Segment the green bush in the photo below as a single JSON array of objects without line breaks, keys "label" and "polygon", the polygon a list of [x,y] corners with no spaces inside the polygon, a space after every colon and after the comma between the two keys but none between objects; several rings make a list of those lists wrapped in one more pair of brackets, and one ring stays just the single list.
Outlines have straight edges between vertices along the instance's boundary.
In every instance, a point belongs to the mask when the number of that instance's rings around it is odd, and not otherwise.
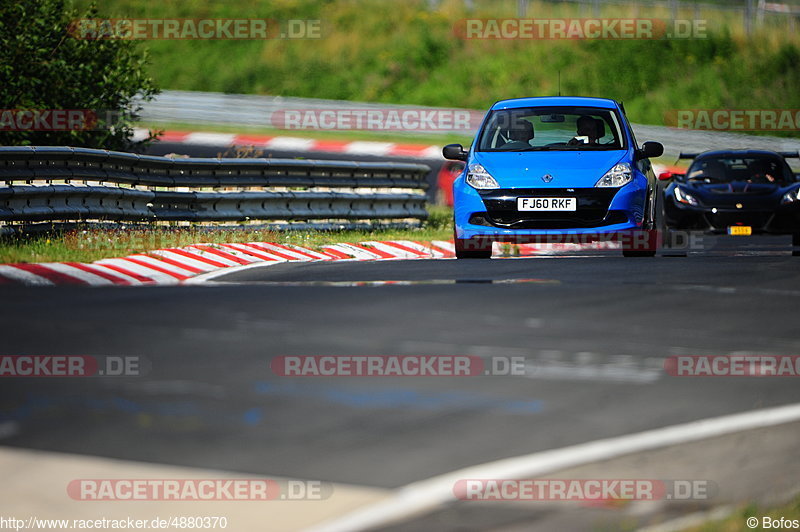
[{"label": "green bush", "polygon": [[[137,108],[131,104],[136,95],[148,101],[158,92],[153,81],[146,72],[146,53],[140,52],[132,41],[112,40],[84,40],[72,38],[69,33],[70,22],[78,18],[92,18],[97,16],[96,8],[90,6],[81,14],[65,5],[64,0],[40,0],[21,2],[13,0],[0,0],[0,107],[6,111],[5,120],[11,116],[10,110],[92,110],[102,122],[87,129],[64,131],[13,131],[0,127],[0,145],[64,145],[113,149],[133,148],[131,124],[137,119]],[[110,111],[113,124],[105,123]]]}]

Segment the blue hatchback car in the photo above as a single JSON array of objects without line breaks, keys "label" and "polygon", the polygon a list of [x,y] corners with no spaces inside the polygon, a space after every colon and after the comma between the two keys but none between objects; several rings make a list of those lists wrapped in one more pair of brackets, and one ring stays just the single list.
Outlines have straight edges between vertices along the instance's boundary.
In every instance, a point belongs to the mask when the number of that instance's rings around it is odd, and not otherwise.
[{"label": "blue hatchback car", "polygon": [[[492,242],[551,242],[559,239],[589,241],[620,233],[659,228],[661,208],[656,180],[649,159],[663,154],[663,145],[648,141],[640,148],[637,144],[621,104],[611,99],[580,97],[534,97],[498,101],[488,112],[469,151],[456,143],[444,147],[444,158],[466,161],[465,171],[454,181],[455,246],[457,258],[487,258],[491,256]],[[625,256],[653,256],[656,248],[632,249],[622,246]]]}]

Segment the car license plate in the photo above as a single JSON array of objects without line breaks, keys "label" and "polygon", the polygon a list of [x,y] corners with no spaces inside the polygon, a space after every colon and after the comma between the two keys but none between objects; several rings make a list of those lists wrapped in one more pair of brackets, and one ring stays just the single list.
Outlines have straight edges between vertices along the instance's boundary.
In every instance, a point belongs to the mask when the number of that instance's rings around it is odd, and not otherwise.
[{"label": "car license plate", "polygon": [[728,234],[736,236],[748,236],[752,235],[752,226],[728,226]]},{"label": "car license plate", "polygon": [[542,198],[530,197],[518,198],[518,211],[577,211],[577,198],[568,198],[546,197]]}]

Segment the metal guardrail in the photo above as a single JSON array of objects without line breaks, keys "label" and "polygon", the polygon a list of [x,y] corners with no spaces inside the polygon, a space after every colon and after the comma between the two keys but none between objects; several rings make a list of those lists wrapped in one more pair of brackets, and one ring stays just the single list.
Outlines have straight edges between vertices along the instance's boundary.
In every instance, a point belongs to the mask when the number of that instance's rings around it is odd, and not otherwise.
[{"label": "metal guardrail", "polygon": [[145,222],[218,222],[263,221],[300,222],[316,220],[421,220],[427,217],[425,202],[426,176],[430,168],[422,164],[274,159],[176,159],[102,150],[62,147],[0,147],[0,222],[84,221]]}]

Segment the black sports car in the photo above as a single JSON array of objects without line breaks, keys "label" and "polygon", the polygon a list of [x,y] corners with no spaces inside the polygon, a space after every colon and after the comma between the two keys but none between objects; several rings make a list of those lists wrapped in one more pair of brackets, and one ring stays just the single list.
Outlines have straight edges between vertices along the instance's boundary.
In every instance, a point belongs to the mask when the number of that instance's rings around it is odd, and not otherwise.
[{"label": "black sports car", "polygon": [[665,221],[668,228],[682,230],[702,230],[715,233],[726,233],[736,235],[748,235],[758,233],[793,234],[793,246],[800,246],[800,181],[786,161],[786,157],[799,157],[798,152],[780,153],[762,150],[720,150],[693,154],[681,153],[680,157],[695,159],[684,175],[668,172],[660,175],[659,179],[672,181],[664,188],[664,207]]}]

